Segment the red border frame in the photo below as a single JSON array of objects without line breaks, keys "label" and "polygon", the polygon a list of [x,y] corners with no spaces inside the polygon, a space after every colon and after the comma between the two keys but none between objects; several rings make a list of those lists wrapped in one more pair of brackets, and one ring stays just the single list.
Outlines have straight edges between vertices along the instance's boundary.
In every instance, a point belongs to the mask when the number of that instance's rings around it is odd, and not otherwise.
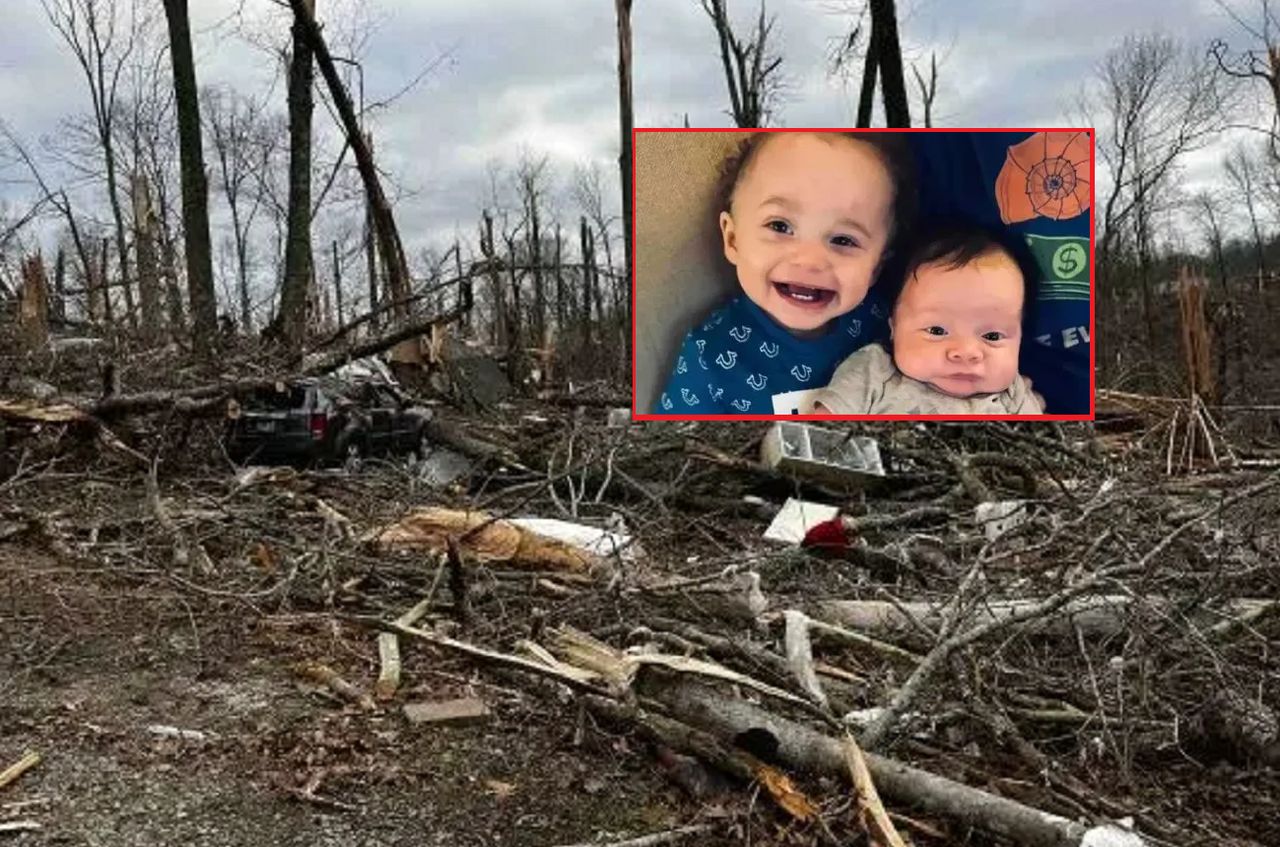
[{"label": "red border frame", "polygon": [[[756,129],[730,128],[651,128],[633,128],[631,151],[631,225],[632,260],[631,279],[631,329],[632,337],[631,386],[631,420],[636,421],[733,420],[756,421],[786,420],[799,421],[881,420],[888,421],[977,421],[1000,420],[1023,421],[1093,421],[1096,414],[1096,349],[1095,338],[1096,298],[1094,213],[1096,206],[1096,133],[1092,127],[1061,127],[1039,128],[1001,127],[971,128],[778,128]],[[925,133],[932,132],[1086,132],[1090,140],[1090,201],[1089,260],[1090,315],[1089,319],[1090,345],[1090,410],[1088,414],[1027,416],[1023,415],[849,415],[711,414],[663,415],[636,412],[636,267],[637,263],[635,207],[636,185],[636,136],[641,133],[739,133],[762,132],[851,132]]]}]

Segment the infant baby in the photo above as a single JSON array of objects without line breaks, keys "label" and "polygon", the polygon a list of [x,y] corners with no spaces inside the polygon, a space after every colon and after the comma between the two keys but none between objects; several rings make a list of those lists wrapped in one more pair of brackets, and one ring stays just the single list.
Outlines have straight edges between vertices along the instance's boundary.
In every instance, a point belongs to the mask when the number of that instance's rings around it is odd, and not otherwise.
[{"label": "infant baby", "polygon": [[921,237],[908,259],[904,280],[893,307],[890,323],[891,354],[878,344],[867,345],[839,364],[829,385],[813,394],[813,413],[852,414],[1043,414],[1043,404],[1028,379],[1018,373],[1019,347],[1031,287],[1010,246],[980,227],[964,225],[937,229]]}]

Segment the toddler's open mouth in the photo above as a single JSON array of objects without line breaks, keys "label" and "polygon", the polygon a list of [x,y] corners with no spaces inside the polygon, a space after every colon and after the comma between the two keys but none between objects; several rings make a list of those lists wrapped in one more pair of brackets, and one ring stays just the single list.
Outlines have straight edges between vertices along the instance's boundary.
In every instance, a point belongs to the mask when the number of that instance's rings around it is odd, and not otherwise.
[{"label": "toddler's open mouth", "polygon": [[825,306],[835,300],[836,292],[830,289],[817,288],[782,282],[773,282],[775,289],[788,301],[802,307],[816,308]]}]

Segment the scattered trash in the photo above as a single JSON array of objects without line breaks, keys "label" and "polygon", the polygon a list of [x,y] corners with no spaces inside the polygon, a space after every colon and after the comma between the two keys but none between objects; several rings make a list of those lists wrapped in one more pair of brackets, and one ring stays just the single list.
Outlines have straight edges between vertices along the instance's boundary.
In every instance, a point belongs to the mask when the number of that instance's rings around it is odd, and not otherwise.
[{"label": "scattered trash", "polygon": [[438,701],[410,703],[404,705],[403,712],[410,724],[441,723],[467,724],[483,720],[489,717],[491,713],[487,705],[477,697],[464,698]]},{"label": "scattered trash", "polygon": [[160,737],[177,739],[185,741],[202,742],[208,740],[208,735],[202,731],[196,730],[182,729],[174,726],[158,724],[151,724],[146,727],[147,732]]},{"label": "scattered trash", "polygon": [[474,466],[472,460],[461,454],[447,448],[435,448],[422,458],[417,469],[417,477],[428,486],[439,488],[445,487],[468,475]]},{"label": "scattered trash", "polygon": [[807,534],[813,527],[836,518],[839,512],[838,507],[792,498],[788,498],[762,537],[768,540],[793,545],[800,545],[805,539]]},{"label": "scattered trash", "polygon": [[630,536],[598,528],[556,519],[538,518],[514,518],[509,521],[516,526],[549,538],[553,538],[602,558],[609,558],[616,554],[624,561],[635,561],[638,555],[644,555]]},{"label": "scattered trash", "polygon": [[1080,842],[1080,847],[1143,847],[1147,842],[1133,831],[1134,819],[1126,817],[1114,823],[1109,823],[1091,828],[1085,833]]},{"label": "scattered trash", "polygon": [[823,428],[804,423],[779,421],[769,430],[764,439],[761,452],[762,461],[770,468],[802,478],[843,487],[861,488],[885,476],[878,444],[874,439]]},{"label": "scattered trash", "polygon": [[812,526],[807,530],[801,543],[802,547],[830,553],[837,553],[849,549],[850,545],[849,534],[843,518],[835,517]]},{"label": "scattered trash", "polygon": [[1026,522],[1029,516],[1025,500],[1008,500],[1004,501],[991,501],[980,503],[975,507],[975,521],[984,529],[987,540],[992,541],[1014,527]]},{"label": "scattered trash", "polygon": [[609,409],[607,415],[607,426],[611,428],[624,428],[629,426],[632,422],[632,410],[628,407],[618,407]]}]

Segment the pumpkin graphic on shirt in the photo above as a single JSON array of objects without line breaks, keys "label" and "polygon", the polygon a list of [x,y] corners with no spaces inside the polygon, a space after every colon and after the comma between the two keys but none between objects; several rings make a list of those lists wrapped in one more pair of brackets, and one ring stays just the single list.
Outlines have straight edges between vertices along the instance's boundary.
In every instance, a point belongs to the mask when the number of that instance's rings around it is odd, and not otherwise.
[{"label": "pumpkin graphic on shirt", "polygon": [[1057,220],[1072,218],[1088,210],[1091,197],[1091,145],[1088,132],[1039,132],[1008,148],[1005,161],[996,179],[995,198],[1004,224],[1012,224],[1041,217]]}]

